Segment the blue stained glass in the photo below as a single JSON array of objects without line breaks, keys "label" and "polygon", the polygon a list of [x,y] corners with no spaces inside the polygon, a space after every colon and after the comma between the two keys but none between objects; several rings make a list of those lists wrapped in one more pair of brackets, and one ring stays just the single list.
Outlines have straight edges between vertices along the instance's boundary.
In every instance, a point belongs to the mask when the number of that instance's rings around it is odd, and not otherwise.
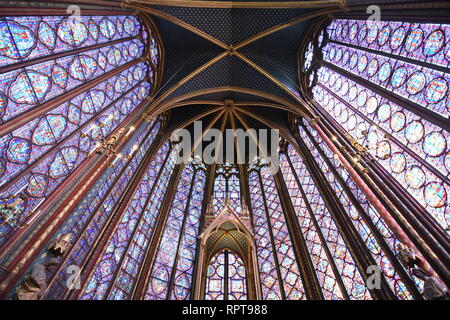
[{"label": "blue stained glass", "polygon": [[317,223],[329,249],[337,269],[341,276],[348,294],[353,299],[364,300],[371,299],[369,292],[365,286],[364,281],[359,273],[355,263],[341,235],[340,234],[332,216],[320,194],[319,191],[303,161],[293,147],[289,144],[287,155],[291,159],[292,165],[292,170],[296,172],[297,177],[301,177],[302,188],[304,189],[306,199],[314,210],[312,219],[317,220]]},{"label": "blue stained glass", "polygon": [[[449,67],[450,61],[448,58],[448,43],[445,50],[445,41],[449,39],[450,31],[450,24],[422,23],[414,23],[395,21],[385,21],[373,23],[362,20],[352,20],[336,19],[326,28],[330,35],[330,39],[362,48],[366,48],[423,61],[433,64]],[[358,25],[359,33],[357,37],[343,37],[342,31],[348,20],[348,25]]]},{"label": "blue stained glass", "polygon": [[391,83],[393,87],[398,88],[402,86],[405,82],[406,81],[408,76],[408,72],[406,68],[402,67],[398,68],[394,71],[392,76]]},{"label": "blue stained glass", "polygon": [[30,177],[28,186],[26,190],[28,191],[26,192],[36,197],[41,197],[45,195],[46,188],[48,181],[47,177],[41,174],[35,174],[31,177]]},{"label": "blue stained glass", "polygon": [[404,27],[399,27],[395,29],[391,37],[390,42],[390,47],[394,50],[398,49],[400,47],[404,40],[406,35],[406,31]]},{"label": "blue stained glass", "polygon": [[120,50],[115,47],[113,47],[108,51],[107,58],[109,63],[115,66],[116,66],[119,64],[122,57]]},{"label": "blue stained glass", "polygon": [[[374,93],[377,86],[389,91],[393,101],[396,95],[413,102],[419,108],[426,108],[444,117],[449,116],[448,99],[449,74],[434,66],[449,67],[449,62],[444,39],[448,39],[450,35],[450,24],[428,24],[385,21],[376,24],[372,31],[372,37],[377,32],[378,41],[373,41],[366,36],[350,39],[341,34],[345,24],[358,23],[360,34],[366,25],[363,21],[338,19],[332,22],[327,30],[332,41],[325,44],[322,50],[324,60],[373,83],[374,87],[362,85],[346,77],[338,68],[336,72],[324,66],[318,69],[318,83],[312,89],[315,98],[323,109],[339,120],[339,125],[362,145],[366,145],[369,151],[380,163],[430,214],[445,229],[448,225],[449,219],[448,202],[442,206],[435,199],[447,199],[439,194],[450,193],[450,186],[445,178],[435,173],[435,169],[448,178],[450,172],[445,164],[445,158],[448,152],[450,136],[447,131],[421,117],[415,108],[403,108],[403,102],[393,103],[390,96]],[[354,57],[362,57],[358,63],[346,63],[344,56]],[[442,186],[441,188],[429,188],[425,191],[427,185]],[[389,38],[387,42],[383,33],[387,34],[389,29]],[[426,65],[415,63],[420,60]],[[395,139],[387,139],[391,134]],[[420,156],[419,160],[411,155]]]},{"label": "blue stained glass", "polygon": [[116,92],[121,93],[123,93],[128,85],[128,80],[125,76],[121,76],[116,80],[115,84],[114,89],[115,87]]},{"label": "blue stained glass", "polygon": [[[71,231],[75,235],[82,236],[83,241],[79,242],[66,263],[68,265],[76,263],[80,264],[89,251],[88,249],[100,231],[102,226],[107,222],[106,218],[111,211],[133,174],[131,174],[142,159],[150,146],[160,127],[158,122],[154,127],[154,121],[144,126],[136,132],[136,143],[140,144],[143,143],[142,148],[139,148],[137,152],[133,153],[133,157],[128,163],[124,157],[117,162],[115,167],[107,170],[96,183],[96,187],[90,192],[80,204],[75,213],[82,212],[81,218],[77,219]],[[55,289],[63,286],[68,275],[63,271],[57,275],[61,282],[54,282],[50,297],[55,297],[62,293]],[[126,154],[133,150],[133,143],[129,143],[124,149],[128,148],[128,150],[121,151]],[[98,207],[101,203],[101,197],[106,196],[103,207]],[[94,284],[89,284],[87,290],[91,291],[95,289]],[[144,139],[150,130],[150,136],[145,141]],[[110,186],[114,186],[108,193],[105,192]],[[118,174],[125,168],[125,170],[122,175]],[[95,196],[95,201],[90,200]]]},{"label": "blue stained glass", "polygon": [[443,47],[445,42],[445,35],[443,31],[441,30],[434,30],[434,31],[430,33],[425,41],[423,50],[425,56],[433,56],[437,54]]},{"label": "blue stained glass", "polygon": [[15,162],[21,163],[25,163],[28,161],[29,157],[29,153],[31,149],[30,143],[26,140],[18,138],[13,138],[9,143],[9,145],[7,151],[7,156],[10,161]]},{"label": "blue stained glass", "polygon": [[418,28],[411,30],[406,39],[405,44],[405,50],[408,52],[413,52],[419,48],[419,47],[422,43],[423,37],[423,33],[422,29]]},{"label": "blue stained glass", "polygon": [[433,157],[437,157],[443,154],[443,153],[447,148],[447,142],[443,134],[438,132],[433,132],[425,136],[423,143],[423,149],[426,154]]},{"label": "blue stained glass", "polygon": [[66,87],[68,80],[69,75],[67,71],[61,66],[56,64],[53,68],[51,73],[53,82],[54,82],[59,86],[64,89]]},{"label": "blue stained glass", "polygon": [[[121,257],[125,254],[130,256],[122,262],[126,265],[139,263],[138,259],[140,260],[144,259],[143,248],[133,243],[129,251],[124,252],[131,235],[130,233],[125,233],[125,229],[130,231],[136,229],[135,237],[141,234],[145,235],[147,245],[158,213],[169,178],[171,174],[174,163],[174,159],[170,156],[168,144],[166,142],[156,155],[156,160],[151,163],[141,181],[132,198],[130,204],[123,214],[120,222],[112,237],[109,241],[106,250],[99,260],[99,264],[89,282],[94,283],[97,288],[101,288],[102,285],[108,285],[111,281],[116,282],[112,277],[101,275],[101,263],[108,262],[113,263],[113,270],[119,269],[119,276],[124,266],[119,264]],[[97,292],[85,291],[80,299],[101,299],[105,297],[106,292],[102,290]],[[110,251],[116,251],[115,261],[111,258]],[[110,293],[118,298],[117,290]],[[162,171],[157,181],[156,172]],[[146,200],[150,197],[154,199],[146,204]]]},{"label": "blue stained glass", "polygon": [[[253,224],[263,226],[257,232],[261,236],[257,241],[260,269],[266,266],[268,271],[274,263],[274,258],[278,260],[280,274],[281,276],[279,286],[283,288],[287,300],[298,300],[305,299],[303,284],[300,277],[300,273],[293,250],[291,241],[284,216],[274,179],[269,169],[265,167],[261,169],[261,183],[259,180],[258,173],[253,171],[250,174],[250,188],[252,212],[255,220]],[[279,287],[274,284],[277,282],[275,275],[276,270],[273,270],[262,276],[263,292],[264,299],[276,299],[280,297]],[[268,254],[268,248],[271,248],[270,243],[271,241],[275,249],[274,256]],[[268,227],[272,229],[273,237],[269,238],[263,234],[268,232]],[[261,199],[262,192],[265,196],[265,200]],[[267,210],[263,207],[265,201]],[[267,247],[264,251],[263,247]]]},{"label": "blue stained glass", "polygon": [[67,122],[65,117],[61,115],[51,115],[53,114],[46,116],[46,119],[56,140],[59,140],[62,136],[63,133],[66,128],[66,126]]},{"label": "blue stained glass", "polygon": [[87,40],[88,36],[88,30],[84,23],[75,19],[64,19],[59,25],[57,31],[58,36],[61,40],[67,44],[75,47],[83,44]]},{"label": "blue stained glass", "polygon": [[21,58],[28,55],[31,51],[36,45],[36,40],[34,35],[32,31],[28,28],[17,23],[8,21],[8,22],[2,19],[0,22],[0,54],[10,58],[16,59]]},{"label": "blue stained glass", "polygon": [[88,24],[88,29],[92,38],[96,40],[98,39],[99,35],[99,29],[96,23],[91,19]]},{"label": "blue stained glass", "polygon": [[48,145],[52,144],[56,142],[54,135],[53,135],[51,127],[48,122],[46,118],[41,118],[41,119],[38,124],[34,131],[32,138],[33,143],[37,145]]},{"label": "blue stained glass", "polygon": [[41,42],[50,49],[54,49],[56,44],[56,35],[54,31],[50,25],[45,21],[43,21],[39,24],[38,33],[38,37]]},{"label": "blue stained glass", "polygon": [[48,76],[44,74],[33,71],[29,71],[20,74],[11,85],[9,89],[9,97],[15,102],[20,104],[21,103],[32,105],[37,103],[43,100],[45,96],[50,90],[51,82]]},{"label": "blue stained glass", "polygon": [[91,79],[97,67],[97,63],[94,58],[90,57],[86,55],[80,55],[79,57],[75,57],[69,66],[69,71],[71,76],[76,79],[81,81]]},{"label": "blue stained glass", "polygon": [[108,18],[106,17],[102,19],[102,20],[100,23],[100,31],[105,37],[109,39],[113,38],[116,31],[116,27],[112,21]]},{"label": "blue stained glass", "polygon": [[[60,16],[34,17],[26,16],[0,17],[0,67],[41,57],[44,62],[4,73],[0,78],[3,90],[0,90],[0,114],[3,123],[9,121],[36,106],[61,95],[62,103],[46,113],[31,120],[27,123],[0,138],[0,185],[10,182],[9,187],[0,194],[1,199],[6,198],[16,193],[18,185],[28,185],[26,203],[22,214],[25,218],[30,210],[37,212],[37,208],[84,160],[95,144],[95,138],[106,137],[125,120],[128,115],[141,103],[142,98],[138,96],[138,92],[151,86],[143,78],[149,66],[145,63],[140,62],[120,74],[128,76],[126,86],[121,88],[121,92],[114,92],[115,81],[120,75],[112,77],[97,85],[88,92],[84,92],[69,101],[64,101],[64,94],[86,81],[102,75],[120,65],[138,58],[144,51],[144,45],[138,37],[142,25],[136,17],[119,16],[107,18],[117,24],[118,32],[114,31],[116,27],[107,23],[108,37],[103,36],[98,29],[104,16],[82,16],[76,21]],[[108,115],[113,115],[112,119],[104,125],[102,131],[94,130],[89,131],[88,122],[97,123],[100,118],[103,122]],[[121,99],[127,97],[133,101],[119,113]],[[12,229],[1,229],[0,242],[4,241],[6,236]],[[126,18],[129,34],[119,31]],[[114,58],[109,62],[105,55],[109,51],[115,50]],[[78,55],[67,52],[75,48],[83,49]],[[133,58],[129,54],[126,48],[133,43]],[[62,58],[52,59],[55,53],[61,53]],[[117,40],[113,49],[107,42]],[[29,165],[33,166],[26,173],[22,173]],[[93,45],[98,45],[98,49],[89,49]],[[102,54],[106,60],[99,61]],[[137,76],[129,77],[130,73]],[[130,37],[127,41],[121,40]]]},{"label": "blue stained glass", "polygon": [[79,155],[78,149],[74,147],[66,147],[61,149],[62,154],[65,160],[67,166],[69,170],[73,169],[78,158],[78,153]]},{"label": "blue stained glass", "polygon": [[69,173],[69,169],[62,154],[58,152],[53,160],[50,165],[49,169],[49,173],[50,177],[55,179],[60,177],[65,176]]},{"label": "blue stained glass", "polygon": [[[377,262],[394,292],[402,299],[411,299],[412,297],[406,288],[397,291],[397,283],[402,281],[385,252],[380,246],[373,234],[367,223],[368,218],[364,219],[348,197],[350,193],[343,190],[341,181],[337,181],[336,177],[329,168],[329,165],[324,160],[318,149],[312,142],[306,133],[306,129],[299,127],[300,135],[301,135],[330,184],[346,211],[349,215],[353,224],[370,251],[371,251],[374,259]],[[316,132],[306,123],[307,129],[319,144],[328,159],[337,170],[342,172],[344,171],[340,162],[333,157],[332,153]],[[359,199],[359,203],[367,212],[369,207],[364,205],[368,201],[365,199]],[[342,177],[346,179],[347,175]],[[391,247],[394,251],[396,249]]]},{"label": "blue stained glass", "polygon": [[135,32],[136,27],[135,23],[131,18],[127,17],[124,21],[124,28],[125,32],[129,35],[133,34],[134,30]]},{"label": "blue stained glass", "polygon": [[426,89],[425,98],[427,102],[435,104],[444,99],[448,91],[448,83],[445,79],[441,78],[435,78],[437,79],[433,79],[427,86]]}]

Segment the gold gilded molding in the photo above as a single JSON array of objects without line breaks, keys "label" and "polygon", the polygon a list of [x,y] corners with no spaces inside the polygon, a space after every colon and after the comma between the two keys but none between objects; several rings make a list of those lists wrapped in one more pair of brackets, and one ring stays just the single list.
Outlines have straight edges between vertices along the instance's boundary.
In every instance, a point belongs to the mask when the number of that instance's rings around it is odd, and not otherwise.
[{"label": "gold gilded molding", "polygon": [[229,86],[224,86],[222,87],[216,87],[203,89],[191,92],[187,94],[176,97],[163,103],[159,105],[153,105],[149,106],[145,112],[147,115],[152,117],[162,112],[173,108],[173,106],[181,101],[186,100],[193,97],[205,94],[221,92],[227,91],[238,92],[253,95],[267,99],[278,103],[286,107],[286,111],[292,112],[305,116],[302,110],[300,110],[296,105],[289,101],[274,95],[262,91],[246,88],[237,87]]},{"label": "gold gilded molding", "polygon": [[156,106],[177,89],[194,77],[212,65],[220,60],[228,54],[225,52],[221,54],[210,60],[189,74],[182,79],[174,85],[169,89],[167,90],[151,104],[148,108],[151,108]]},{"label": "gold gilded molding", "polygon": [[256,41],[269,35],[296,24],[307,20],[337,12],[341,12],[343,9],[323,9],[296,17],[278,25],[274,26],[259,33],[255,35],[250,37],[236,45],[235,45],[234,49],[237,50],[251,43]]},{"label": "gold gilded molding", "polygon": [[129,4],[125,4],[126,8],[136,9],[141,11],[161,18],[178,25],[183,28],[198,35],[203,38],[226,50],[229,48],[226,44],[212,36],[201,30],[173,16],[161,11],[145,6],[141,5]]},{"label": "gold gilded molding", "polygon": [[[310,108],[307,104],[305,100],[298,96],[294,93],[280,81],[264,69],[243,55],[237,52],[236,51],[235,56],[239,58],[245,62],[256,70],[262,74],[278,86],[284,91],[294,98],[297,102],[303,106],[307,114],[313,114],[312,110]],[[294,108],[298,110],[298,107]]]},{"label": "gold gilded molding", "polygon": [[278,129],[282,137],[286,139],[290,143],[293,145],[297,145],[295,140],[288,131],[273,123],[273,122],[266,119],[252,112],[236,106],[235,110],[239,113],[241,113],[249,116],[269,127],[273,128]]},{"label": "gold gilded molding", "polygon": [[132,0],[128,3],[137,3],[142,4],[163,6],[186,7],[209,8],[227,8],[246,9],[244,8],[253,9],[304,9],[317,8],[340,7],[345,6],[346,0],[332,0],[300,1],[270,1],[266,2],[258,1],[251,1],[247,2],[241,1],[209,1],[187,0]]},{"label": "gold gilded molding", "polygon": [[212,121],[209,122],[206,128],[204,128],[202,133],[200,137],[195,141],[193,146],[191,150],[191,154],[194,153],[197,148],[202,142],[208,130],[211,129],[224,114],[227,110],[224,108],[222,108],[215,116]]}]

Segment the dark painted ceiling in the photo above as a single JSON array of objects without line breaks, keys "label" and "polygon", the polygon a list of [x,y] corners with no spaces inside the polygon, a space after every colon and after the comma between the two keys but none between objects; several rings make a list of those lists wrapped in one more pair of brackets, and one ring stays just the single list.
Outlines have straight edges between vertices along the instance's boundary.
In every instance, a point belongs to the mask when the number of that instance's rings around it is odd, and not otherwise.
[{"label": "dark painted ceiling", "polygon": [[[254,41],[236,51],[263,69],[289,89],[292,93],[288,92],[248,63],[236,56],[227,55],[193,77],[181,86],[177,86],[178,82],[212,59],[227,51],[227,48],[221,47],[164,17],[158,17],[150,12],[159,29],[164,44],[165,58],[163,80],[155,100],[164,95],[162,103],[189,93],[210,88],[229,86],[254,90],[275,96],[294,105],[300,104],[293,94],[299,96],[297,69],[297,58],[299,47],[308,28],[314,20],[299,22]],[[180,20],[218,40],[227,46],[234,46],[270,28],[319,9],[262,9],[204,8],[161,6],[149,6],[151,8]],[[229,99],[235,102],[246,101],[265,103],[275,103],[272,99],[252,94],[233,91],[201,94],[188,100],[201,100],[222,101]],[[252,110],[284,126],[287,122],[287,111],[272,112],[267,107],[261,108],[253,104]],[[172,120],[203,112],[205,106],[190,105],[185,107],[179,107],[172,110]],[[172,93],[166,96],[166,91],[173,87],[177,87]],[[179,110],[189,107],[189,112],[185,114]]]}]

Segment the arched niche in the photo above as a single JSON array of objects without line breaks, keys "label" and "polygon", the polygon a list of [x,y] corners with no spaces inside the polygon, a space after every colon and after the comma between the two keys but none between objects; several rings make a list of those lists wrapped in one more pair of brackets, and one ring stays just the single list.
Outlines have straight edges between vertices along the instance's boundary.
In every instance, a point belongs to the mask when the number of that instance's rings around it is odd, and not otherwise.
[{"label": "arched niche", "polygon": [[246,212],[238,216],[227,202],[223,209],[216,215],[206,215],[203,230],[199,236],[199,243],[200,247],[196,275],[196,285],[194,299],[205,300],[205,291],[207,279],[207,270],[212,258],[217,254],[221,252],[228,251],[240,258],[245,266],[247,294],[248,300],[260,299],[261,295],[257,262],[255,240],[248,215]]}]

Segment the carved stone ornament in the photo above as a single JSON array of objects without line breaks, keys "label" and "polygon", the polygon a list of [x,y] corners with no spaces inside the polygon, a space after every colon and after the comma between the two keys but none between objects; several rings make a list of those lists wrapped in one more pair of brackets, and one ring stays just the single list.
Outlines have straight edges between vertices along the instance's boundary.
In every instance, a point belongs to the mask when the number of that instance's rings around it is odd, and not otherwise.
[{"label": "carved stone ornament", "polygon": [[46,280],[46,268],[43,264],[37,263],[33,268],[30,274],[26,275],[24,282],[17,290],[17,296],[18,300],[37,300],[42,297],[47,287]]}]

